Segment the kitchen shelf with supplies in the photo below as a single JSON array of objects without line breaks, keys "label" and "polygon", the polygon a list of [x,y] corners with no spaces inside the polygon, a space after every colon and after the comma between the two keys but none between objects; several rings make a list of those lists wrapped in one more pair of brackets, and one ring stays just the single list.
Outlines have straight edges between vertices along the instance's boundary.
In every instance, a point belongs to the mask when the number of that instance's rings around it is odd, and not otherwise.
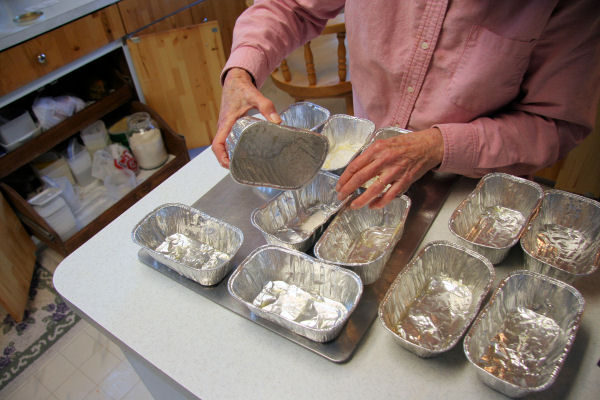
[{"label": "kitchen shelf with supplies", "polygon": [[172,130],[167,124],[154,110],[142,103],[135,101],[130,86],[124,85],[108,95],[18,148],[0,158],[0,180],[8,175],[77,133],[85,127],[114,110],[126,110],[130,113],[146,111],[159,126],[167,152],[171,155],[166,163],[114,204],[65,241],[57,233],[14,188],[5,182],[0,181],[0,188],[17,213],[22,222],[36,237],[61,254],[66,256],[83,244],[87,240],[189,161],[189,155],[183,137]]}]

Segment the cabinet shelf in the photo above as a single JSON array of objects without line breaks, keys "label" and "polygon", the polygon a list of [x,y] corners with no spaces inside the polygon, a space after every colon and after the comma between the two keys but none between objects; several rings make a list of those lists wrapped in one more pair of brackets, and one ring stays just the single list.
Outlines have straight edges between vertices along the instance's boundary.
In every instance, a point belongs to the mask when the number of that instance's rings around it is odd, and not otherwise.
[{"label": "cabinet shelf", "polygon": [[[143,111],[148,112],[160,127],[164,143],[168,153],[175,156],[131,191],[78,232],[68,239],[63,241],[52,227],[34,210],[32,206],[11,187],[4,182],[0,182],[0,187],[22,221],[33,234],[49,246],[65,256],[71,253],[105,226],[166,179],[190,160],[184,137],[174,132],[156,112],[147,106],[136,101],[130,101],[132,95],[128,87],[123,87],[101,101],[90,106],[48,131],[41,136],[22,146],[22,152],[13,152],[23,159],[15,158],[13,162],[23,165],[34,158],[33,151],[38,155],[44,153],[58,143],[120,106],[129,104],[129,112],[133,113]],[[2,160],[2,168],[9,167],[6,160]],[[18,167],[10,165],[13,170]]]},{"label": "cabinet shelf", "polygon": [[80,131],[90,124],[96,121],[108,113],[129,102],[133,99],[133,94],[132,89],[126,83],[100,100],[88,106],[79,112],[68,118],[44,132],[40,135],[0,158],[0,179],[5,177],[19,168],[25,165],[63,141]]}]

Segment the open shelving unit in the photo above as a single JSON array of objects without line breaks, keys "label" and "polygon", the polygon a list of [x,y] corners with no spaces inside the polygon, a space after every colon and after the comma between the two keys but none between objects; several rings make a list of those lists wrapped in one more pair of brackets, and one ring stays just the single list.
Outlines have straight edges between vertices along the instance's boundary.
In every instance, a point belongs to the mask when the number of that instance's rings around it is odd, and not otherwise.
[{"label": "open shelving unit", "polygon": [[[133,91],[126,83],[108,95],[39,135],[13,151],[0,158],[0,188],[17,213],[22,222],[36,237],[61,254],[65,256],[72,252],[128,208],[189,161],[189,155],[183,137],[172,130],[154,110],[134,99]],[[112,206],[67,240],[63,240],[16,190],[1,180],[10,174],[74,135],[87,126],[113,111],[124,108],[130,113],[142,111],[148,112],[160,127],[167,152],[174,157]]]}]

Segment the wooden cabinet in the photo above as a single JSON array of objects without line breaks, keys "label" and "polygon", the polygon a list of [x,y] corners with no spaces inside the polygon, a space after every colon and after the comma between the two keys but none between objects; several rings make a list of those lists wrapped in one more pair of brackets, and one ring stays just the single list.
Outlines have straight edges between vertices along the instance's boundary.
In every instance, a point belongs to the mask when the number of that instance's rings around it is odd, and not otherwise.
[{"label": "wooden cabinet", "polygon": [[22,321],[24,311],[28,300],[29,287],[35,264],[35,246],[15,214],[1,194],[0,195],[0,235],[1,239],[0,244],[0,305],[18,322]]},{"label": "wooden cabinet", "polygon": [[134,33],[126,42],[145,102],[159,113],[174,129],[185,137],[188,148],[193,148],[210,145],[216,132],[221,96],[220,74],[230,50],[233,27],[237,18],[246,7],[243,0],[196,1],[184,0],[163,1],[125,0],[118,3],[127,33]]},{"label": "wooden cabinet", "polygon": [[144,34],[154,33],[201,23],[209,21],[216,21],[219,27],[225,57],[229,57],[231,46],[233,29],[236,19],[247,7],[246,0],[121,0],[118,5],[126,32],[130,34],[142,29]]},{"label": "wooden cabinet", "polygon": [[3,174],[7,171],[14,170],[34,159],[36,154],[49,150],[57,143],[79,132],[80,129],[97,120],[117,107],[125,107],[131,113],[142,111],[148,112],[160,127],[167,152],[175,157],[168,162],[142,183],[69,239],[63,241],[55,231],[33,208],[28,202],[6,183],[0,182],[0,187],[18,214],[22,222],[41,240],[61,254],[66,256],[77,248],[128,208],[189,161],[189,157],[184,138],[173,131],[161,117],[154,110],[143,104],[133,100],[133,95],[129,87],[124,86],[108,96],[40,135],[12,153],[0,158],[0,170]]},{"label": "wooden cabinet", "polygon": [[124,36],[125,32],[117,6],[111,5],[18,45],[0,52],[0,97],[73,61],[87,54]]}]

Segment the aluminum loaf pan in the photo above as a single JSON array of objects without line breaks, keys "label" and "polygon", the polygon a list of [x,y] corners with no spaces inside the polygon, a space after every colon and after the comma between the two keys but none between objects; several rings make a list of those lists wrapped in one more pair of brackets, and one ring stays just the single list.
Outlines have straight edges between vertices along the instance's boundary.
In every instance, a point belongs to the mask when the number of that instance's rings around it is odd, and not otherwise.
[{"label": "aluminum loaf pan", "polygon": [[337,114],[330,117],[325,123],[320,133],[327,138],[329,143],[329,149],[327,157],[323,165],[322,169],[336,174],[341,175],[348,164],[369,144],[375,129],[375,124],[369,120],[342,114]]},{"label": "aluminum loaf pan", "polygon": [[320,171],[311,182],[299,190],[293,191],[284,191],[251,213],[251,222],[263,235],[268,244],[273,244],[304,252],[311,247],[323,231],[326,224],[330,219],[343,205],[348,200],[338,201],[335,187],[339,177],[331,173]]},{"label": "aluminum loaf pan", "polygon": [[483,256],[458,244],[444,241],[436,241],[426,245],[400,273],[390,287],[380,305],[378,312],[380,321],[401,346],[422,357],[436,356],[453,348],[463,335],[471,322],[476,316],[481,304],[491,287],[495,275],[492,264]]},{"label": "aluminum loaf pan", "polygon": [[[303,253],[273,245],[265,245],[254,250],[238,267],[231,276],[228,282],[229,293],[236,299],[248,307],[251,312],[260,317],[271,321],[295,333],[317,342],[326,342],[332,340],[338,335],[357,305],[362,294],[362,284],[359,277],[354,273],[340,267],[324,263]],[[309,293],[341,303],[345,311],[345,316],[337,320],[335,324],[326,328],[318,328],[305,326],[295,321],[283,317],[279,314],[266,311],[254,305],[254,301],[268,282],[282,281],[290,285],[294,285]]]},{"label": "aluminum loaf pan", "polygon": [[382,209],[370,209],[366,207],[359,209],[344,208],[332,221],[314,247],[314,254],[320,260],[347,268],[357,273],[365,285],[373,283],[379,278],[397,243],[401,238],[406,220],[411,206],[411,200],[405,195],[394,199]]},{"label": "aluminum loaf pan", "polygon": [[494,264],[498,264],[503,260],[512,246],[516,244],[526,227],[529,220],[539,208],[543,197],[543,191],[540,185],[525,179],[502,173],[492,173],[484,176],[472,192],[455,210],[449,219],[449,229],[456,236],[468,247],[487,257]]},{"label": "aluminum loaf pan", "polygon": [[325,122],[330,116],[330,111],[323,107],[309,102],[298,102],[292,104],[280,113],[280,116],[282,120],[282,125],[284,125],[296,128],[305,129],[316,132],[320,132]]},{"label": "aluminum loaf pan", "polygon": [[241,230],[225,222],[210,216],[198,210],[182,204],[169,203],[158,207],[141,220],[132,231],[132,238],[134,242],[143,248],[151,257],[182,275],[203,285],[215,285],[221,281],[231,269],[231,260],[239,249],[243,241],[243,234]]},{"label": "aluminum loaf pan", "polygon": [[482,381],[489,386],[511,397],[518,397],[548,389],[555,380],[563,364],[575,338],[584,308],[584,300],[581,294],[573,287],[563,282],[532,271],[515,271],[503,280],[471,327],[464,340],[464,353]]},{"label": "aluminum loaf pan", "polygon": [[596,201],[574,194],[558,190],[546,190],[539,212],[530,222],[520,241],[521,246],[525,254],[526,268],[571,283],[580,278],[596,271],[600,262],[600,203]]},{"label": "aluminum loaf pan", "polygon": [[239,183],[255,186],[266,186],[278,189],[298,189],[310,181],[320,169],[326,157],[328,149],[327,139],[319,134],[308,130],[279,125],[252,117],[244,117],[236,121],[226,141],[226,145],[230,160],[230,171],[233,178]]}]

